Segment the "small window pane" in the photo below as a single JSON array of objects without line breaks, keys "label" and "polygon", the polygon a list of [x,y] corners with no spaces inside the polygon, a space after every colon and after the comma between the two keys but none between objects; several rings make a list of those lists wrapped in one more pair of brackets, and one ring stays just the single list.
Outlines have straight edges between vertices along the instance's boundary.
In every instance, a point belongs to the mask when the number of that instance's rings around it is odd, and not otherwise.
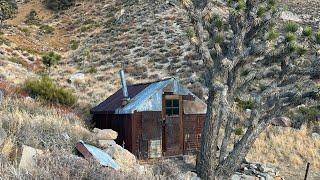
[{"label": "small window pane", "polygon": [[173,107],[179,107],[179,100],[173,100]]},{"label": "small window pane", "polygon": [[172,109],[170,108],[166,108],[166,115],[170,116],[171,114],[172,116]]},{"label": "small window pane", "polygon": [[179,115],[179,108],[175,108],[171,109],[173,110],[172,114],[177,115]]},{"label": "small window pane", "polygon": [[172,100],[166,100],[166,107],[172,107]]}]

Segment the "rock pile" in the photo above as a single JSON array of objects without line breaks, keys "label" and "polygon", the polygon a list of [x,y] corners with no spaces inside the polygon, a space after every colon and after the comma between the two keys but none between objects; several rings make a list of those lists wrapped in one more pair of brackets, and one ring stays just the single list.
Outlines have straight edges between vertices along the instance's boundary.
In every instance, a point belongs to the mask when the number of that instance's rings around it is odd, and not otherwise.
[{"label": "rock pile", "polygon": [[253,180],[257,179],[262,180],[272,180],[277,178],[278,179],[283,179],[277,176],[277,172],[273,169],[262,164],[256,163],[251,163],[247,162],[242,164],[238,172],[232,176],[231,180]]},{"label": "rock pile", "polygon": [[120,165],[121,169],[125,171],[130,169],[135,168],[137,161],[135,156],[127,150],[122,147],[113,140],[117,139],[118,134],[117,132],[112,130],[113,129],[101,129],[95,128],[94,127],[93,132],[98,142],[99,147],[101,148],[108,154]]}]

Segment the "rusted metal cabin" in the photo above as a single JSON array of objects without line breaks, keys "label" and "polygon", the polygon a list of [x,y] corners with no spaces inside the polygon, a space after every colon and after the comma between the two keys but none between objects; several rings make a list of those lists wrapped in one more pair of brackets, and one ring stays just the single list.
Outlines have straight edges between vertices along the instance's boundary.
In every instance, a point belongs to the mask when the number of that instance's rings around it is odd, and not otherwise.
[{"label": "rusted metal cabin", "polygon": [[186,88],[181,85],[177,79],[173,78],[166,79],[154,82],[130,85],[126,85],[123,71],[120,71],[122,86],[123,87],[97,106],[91,109],[91,113],[96,127],[102,129],[112,129],[118,132],[118,137],[116,141],[141,159],[156,158],[164,156],[172,156],[191,153],[197,151],[200,145],[200,138],[206,111],[206,104]]}]

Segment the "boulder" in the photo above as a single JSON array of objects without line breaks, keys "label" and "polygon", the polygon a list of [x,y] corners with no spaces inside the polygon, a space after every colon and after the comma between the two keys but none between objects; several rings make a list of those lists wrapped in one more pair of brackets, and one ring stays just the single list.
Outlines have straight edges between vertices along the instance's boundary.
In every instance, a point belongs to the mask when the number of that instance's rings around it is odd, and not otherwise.
[{"label": "boulder", "polygon": [[98,140],[98,144],[100,147],[105,149],[112,146],[116,144],[117,143],[113,140]]},{"label": "boulder", "polygon": [[104,149],[104,151],[108,154],[120,165],[121,169],[125,170],[132,169],[136,164],[136,157],[131,153],[127,150],[121,147],[120,145],[116,144]]},{"label": "boulder", "polygon": [[196,162],[196,157],[194,156],[188,155],[184,155],[183,157],[183,161],[187,164],[195,164]]},{"label": "boulder", "polygon": [[320,134],[320,126],[314,126],[312,130],[313,134],[314,133]]},{"label": "boulder", "polygon": [[23,145],[22,148],[22,154],[19,166],[20,169],[23,169],[29,171],[33,171],[36,166],[36,160],[37,156],[43,154],[43,151],[38,149],[33,148],[25,145]]},{"label": "boulder", "polygon": [[271,122],[272,125],[277,126],[287,127],[291,127],[292,123],[291,124],[291,119],[290,119],[287,117],[281,117],[277,118],[273,118]]},{"label": "boulder", "polygon": [[3,144],[7,136],[7,134],[3,128],[1,127],[1,123],[0,125],[0,146]]},{"label": "boulder", "polygon": [[118,134],[117,132],[112,130],[113,129],[101,129],[103,130],[96,128],[94,128],[93,131],[95,133],[96,139],[101,140],[115,140],[117,138]]},{"label": "boulder", "polygon": [[185,178],[183,179],[188,180],[201,180],[201,178],[199,178],[195,172],[188,171],[185,175]]},{"label": "boulder", "polygon": [[316,133],[312,133],[312,138],[315,139],[320,139],[320,134]]},{"label": "boulder", "polygon": [[71,75],[69,79],[68,80],[69,83],[76,83],[78,84],[85,83],[85,74],[81,73],[76,73],[72,75]]}]

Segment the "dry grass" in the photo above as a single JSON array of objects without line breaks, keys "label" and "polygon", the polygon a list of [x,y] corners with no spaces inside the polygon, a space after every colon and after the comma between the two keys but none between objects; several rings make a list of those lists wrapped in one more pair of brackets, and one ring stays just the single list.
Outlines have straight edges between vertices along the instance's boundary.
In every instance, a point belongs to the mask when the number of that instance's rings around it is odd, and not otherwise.
[{"label": "dry grass", "polygon": [[[311,133],[309,129],[303,126],[300,130],[296,129],[279,127],[270,127],[257,139],[248,156],[248,159],[251,161],[273,164],[280,167],[288,167],[292,170],[293,169],[298,169],[303,172],[305,168],[307,162],[311,162],[311,173],[320,173],[320,139],[312,138]],[[294,173],[293,171],[289,173]]]},{"label": "dry grass", "polygon": [[[0,107],[0,123],[7,133],[7,137],[4,143],[0,148],[0,179],[127,179],[129,175],[122,172],[116,172],[107,168],[103,168],[95,162],[89,162],[81,158],[74,155],[75,151],[74,145],[81,139],[91,144],[95,143],[93,136],[85,127],[83,123],[72,112],[68,112],[55,108],[49,108],[33,100],[24,98],[6,97]],[[20,157],[21,145],[25,145],[44,150],[45,154],[37,159],[37,166],[33,172],[26,172],[18,167]],[[139,175],[134,175],[137,179],[139,179]]]}]

